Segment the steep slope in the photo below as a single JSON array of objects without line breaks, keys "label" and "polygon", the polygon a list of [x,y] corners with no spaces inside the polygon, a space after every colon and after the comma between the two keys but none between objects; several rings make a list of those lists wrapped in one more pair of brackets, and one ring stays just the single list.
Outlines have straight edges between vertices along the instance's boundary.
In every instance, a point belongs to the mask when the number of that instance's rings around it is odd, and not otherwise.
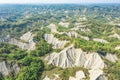
[{"label": "steep slope", "polygon": [[[57,53],[53,53],[47,56],[47,57],[44,59],[48,61],[48,64],[51,64],[62,68],[66,68],[77,67],[75,66],[79,67],[83,67],[87,69],[88,69],[90,76],[89,74],[90,80],[97,80],[101,79],[101,77],[100,76],[104,74],[103,70],[105,66],[105,64],[101,57],[101,55],[95,52],[89,53],[87,55],[87,52],[84,52],[80,49],[75,49],[73,45],[71,45],[67,47],[62,50],[61,52]],[[112,62],[116,62],[118,60],[116,56],[117,55],[107,54],[108,55],[104,56],[104,58]],[[69,80],[80,80],[76,77],[70,77]],[[104,76],[102,76],[102,78],[104,78],[103,80],[104,80],[108,79]],[[84,79],[79,79],[82,80]]]},{"label": "steep slope", "polygon": [[0,62],[0,74],[1,72],[3,76],[5,76],[9,75],[9,74],[11,71],[15,73],[13,74],[17,74],[20,70],[20,67],[15,63],[13,63],[9,64],[4,61]]},{"label": "steep slope", "polygon": [[[2,43],[9,43],[9,44],[17,45],[18,47],[20,47],[21,49],[26,49],[26,50],[34,50],[35,49],[35,42],[33,41],[33,36],[31,32],[27,32],[27,33],[25,33],[23,36],[20,37],[21,40],[17,40],[18,39],[12,38],[10,36],[4,37],[0,39],[0,42],[2,42]],[[26,41],[24,42],[24,41]],[[22,41],[21,41],[22,40]]]},{"label": "steep slope", "polygon": [[46,27],[50,28],[52,33],[56,33],[57,32],[57,28],[55,24],[52,23]]},{"label": "steep slope", "polygon": [[80,49],[76,49],[72,46],[74,45],[70,45],[70,46],[64,49],[59,53],[54,53],[46,57],[46,61],[47,59],[49,61],[49,65],[51,63],[56,66],[58,66],[64,68],[78,66],[84,67],[83,66],[86,68],[91,69],[103,69],[104,67],[104,63],[102,59],[101,58],[98,53],[92,53],[86,54],[86,52],[84,52]]},{"label": "steep slope", "polygon": [[60,49],[64,48],[65,44],[69,41],[60,41],[59,39],[55,38],[53,34],[46,34],[45,33],[44,38],[49,44],[52,44],[54,49]]}]

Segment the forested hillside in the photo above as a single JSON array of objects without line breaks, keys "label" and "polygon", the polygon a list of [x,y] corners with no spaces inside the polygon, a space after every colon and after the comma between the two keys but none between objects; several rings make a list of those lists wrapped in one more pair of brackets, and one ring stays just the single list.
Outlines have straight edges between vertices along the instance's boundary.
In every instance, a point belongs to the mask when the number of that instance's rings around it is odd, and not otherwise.
[{"label": "forested hillside", "polygon": [[120,78],[120,4],[91,4],[87,5],[69,4],[46,4],[36,5],[38,4],[24,5],[11,5],[0,5],[0,80],[119,80]]}]

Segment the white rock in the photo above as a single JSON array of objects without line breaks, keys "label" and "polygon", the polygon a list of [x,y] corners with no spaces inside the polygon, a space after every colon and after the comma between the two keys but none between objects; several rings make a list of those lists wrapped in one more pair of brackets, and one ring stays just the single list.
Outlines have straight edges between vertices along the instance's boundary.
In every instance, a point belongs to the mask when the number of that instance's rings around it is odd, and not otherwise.
[{"label": "white rock", "polygon": [[70,75],[69,80],[78,80],[74,77],[71,77]]},{"label": "white rock", "polygon": [[87,60],[84,65],[85,68],[90,69],[103,69],[105,65],[103,61],[99,55],[98,53],[90,53],[88,54],[87,55]]},{"label": "white rock", "polygon": [[76,78],[80,79],[78,80],[85,78],[85,75],[83,71],[77,71],[76,74]]},{"label": "white rock", "polygon": [[81,36],[79,37],[85,40],[89,41],[89,38],[85,36]]},{"label": "white rock", "polygon": [[57,33],[57,28],[55,24],[52,23],[46,27],[50,28],[52,33]]},{"label": "white rock", "polygon": [[0,73],[1,71],[2,75],[6,76],[10,73],[9,72],[10,67],[8,70],[8,66],[7,68],[5,61],[1,62],[0,63]]},{"label": "white rock", "polygon": [[87,59],[86,56],[86,52],[84,52],[80,49],[75,49],[75,54],[76,52],[75,57],[75,64],[73,65],[80,67],[78,66],[83,67]]},{"label": "white rock", "polygon": [[118,61],[118,59],[116,55],[114,54],[107,53],[105,57],[106,59],[112,62],[114,62]]},{"label": "white rock", "polygon": [[78,36],[78,35],[75,31],[72,31],[64,33],[70,37],[74,37],[77,38]]},{"label": "white rock", "polygon": [[96,80],[99,76],[103,74],[103,71],[99,69],[95,69],[97,70],[89,70],[90,76],[89,74],[90,80]]},{"label": "white rock", "polygon": [[58,24],[64,27],[67,27],[68,28],[70,23],[66,22],[61,22]]},{"label": "white rock", "polygon": [[30,50],[34,50],[35,48],[36,43],[33,41],[33,36],[31,32],[28,32],[26,33],[21,37],[20,38],[25,41],[27,42],[27,43],[20,41],[14,38],[12,38],[8,37],[10,38],[6,37],[2,38],[0,41],[0,42],[5,43],[7,43],[15,45],[21,48],[22,49]]},{"label": "white rock", "polygon": [[43,80],[51,80],[47,75]]},{"label": "white rock", "polygon": [[3,61],[1,62],[0,63],[0,74],[1,72],[3,76],[5,76],[9,75],[9,73],[12,69],[15,75],[16,74],[20,71],[20,67],[16,64],[15,63],[13,64],[8,64],[4,61]]},{"label": "white rock", "polygon": [[64,48],[65,44],[69,41],[62,41],[56,38],[55,38],[53,34],[46,34],[45,33],[44,38],[49,44],[52,44],[54,49],[60,49]]},{"label": "white rock", "polygon": [[103,43],[109,43],[107,40],[95,38],[92,40],[95,41]]},{"label": "white rock", "polygon": [[120,46],[118,46],[114,48],[116,49],[114,50],[119,50],[120,48]]},{"label": "white rock", "polygon": [[85,53],[82,53],[82,50],[78,49],[74,50],[76,49],[72,46],[74,45],[70,45],[70,46],[66,48],[59,53],[53,53],[50,55],[46,57],[46,60],[50,61],[47,63],[52,64],[54,64],[52,65],[58,66],[63,68],[77,66],[83,66],[85,62],[86,58],[85,57]]},{"label": "white rock", "polygon": [[113,37],[119,39],[120,41],[120,34],[119,36],[116,32],[115,34],[109,36],[109,37]]},{"label": "white rock", "polygon": [[57,74],[53,74],[53,78],[49,78],[47,75],[43,80],[59,80],[59,75]]},{"label": "white rock", "polygon": [[84,52],[80,49],[76,49],[72,46],[74,45],[71,45],[69,46],[64,49],[59,53],[53,53],[46,57],[46,61],[47,59],[49,64],[54,64],[52,65],[58,66],[64,68],[78,66],[79,67],[83,67],[84,65],[85,68],[92,69],[103,69],[104,67],[104,63],[100,56],[99,57],[98,53],[92,53],[86,54],[86,52]]},{"label": "white rock", "polygon": [[78,30],[85,32],[91,32],[91,30],[85,27],[80,27]]},{"label": "white rock", "polygon": [[29,40],[33,38],[33,35],[30,31],[26,33],[21,36],[20,39],[25,41],[28,42],[29,42]]}]

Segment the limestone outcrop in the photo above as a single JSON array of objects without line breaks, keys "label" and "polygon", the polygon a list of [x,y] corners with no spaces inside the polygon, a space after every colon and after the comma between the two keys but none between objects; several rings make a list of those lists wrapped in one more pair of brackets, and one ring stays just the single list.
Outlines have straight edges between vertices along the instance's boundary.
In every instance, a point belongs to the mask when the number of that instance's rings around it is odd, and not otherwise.
[{"label": "limestone outcrop", "polygon": [[52,44],[54,49],[60,49],[64,48],[65,44],[69,41],[62,41],[56,38],[56,36],[55,38],[53,34],[46,34],[45,33],[44,38],[49,44]]},{"label": "limestone outcrop", "polygon": [[7,62],[3,61],[1,62],[0,63],[0,74],[1,72],[3,76],[5,76],[9,75],[10,71],[11,71],[15,74],[16,74],[20,71],[20,67],[16,64],[15,63],[9,64]]}]

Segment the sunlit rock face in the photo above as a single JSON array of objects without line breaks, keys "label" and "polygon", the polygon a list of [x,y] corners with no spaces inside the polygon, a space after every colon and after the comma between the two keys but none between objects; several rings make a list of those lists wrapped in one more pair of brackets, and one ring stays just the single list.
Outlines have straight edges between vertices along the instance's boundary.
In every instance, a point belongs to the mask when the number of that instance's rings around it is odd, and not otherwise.
[{"label": "sunlit rock face", "polygon": [[46,34],[45,33],[44,38],[49,44],[52,44],[54,49],[60,49],[64,48],[65,44],[69,41],[62,41],[56,38],[55,38],[53,34]]},{"label": "sunlit rock face", "polygon": [[18,40],[14,38],[8,37],[8,36],[0,39],[0,42],[5,43],[7,43],[15,45],[21,48],[21,49],[30,50],[34,50],[35,48],[36,43],[33,41],[33,34],[30,32],[26,32],[28,33],[22,34],[24,35],[19,38],[22,40]]},{"label": "sunlit rock face", "polygon": [[86,63],[85,61],[84,67],[88,69],[103,69],[104,67],[104,63],[102,59],[101,58],[98,53],[89,53],[89,55],[88,53],[86,57],[87,57]]},{"label": "sunlit rock face", "polygon": [[115,47],[115,50],[119,50],[120,49],[120,45],[119,45]]},{"label": "sunlit rock face", "polygon": [[[92,52],[94,53],[88,53],[87,55],[87,52],[84,52],[80,49],[75,49],[73,45],[71,45],[67,47],[62,50],[61,52],[57,53],[53,53],[47,56],[47,57],[44,59],[48,61],[48,64],[52,64],[59,67],[64,68],[68,68],[77,66],[78,67],[83,67],[87,69],[88,69],[90,76],[89,74],[90,80],[96,80],[99,76],[103,74],[103,69],[105,66],[105,65],[102,59],[98,53]],[[77,79],[77,77],[70,77],[69,80],[85,80],[83,79]]]},{"label": "sunlit rock face", "polygon": [[4,76],[10,75],[9,74],[11,70],[14,74],[16,74],[20,71],[20,67],[15,63],[8,64],[7,62],[3,61],[1,62],[0,63],[0,73]]},{"label": "sunlit rock face", "polygon": [[36,44],[33,40],[34,35],[29,31],[30,32],[25,33],[24,35],[20,37],[20,39],[27,42],[22,48],[22,49],[33,50],[35,49],[35,46]]},{"label": "sunlit rock face", "polygon": [[97,70],[89,70],[89,75],[90,73],[89,77],[90,75],[90,80],[96,80],[99,76],[103,74],[103,71],[99,69],[95,69]]},{"label": "sunlit rock face", "polygon": [[28,42],[29,42],[29,40],[33,39],[33,35],[30,31],[26,33],[21,36],[20,39],[25,41]]},{"label": "sunlit rock face", "polygon": [[72,31],[64,33],[70,37],[73,37],[78,38],[78,34],[74,31]]},{"label": "sunlit rock face", "polygon": [[52,74],[53,78],[51,78],[46,75],[43,80],[61,80],[58,74]]},{"label": "sunlit rock face", "polygon": [[54,24],[52,23],[46,27],[50,28],[52,33],[57,33],[57,26]]},{"label": "sunlit rock face", "polygon": [[61,22],[58,24],[64,27],[68,28],[70,23],[66,22]]},{"label": "sunlit rock face", "polygon": [[78,66],[84,67],[90,69],[103,69],[104,67],[104,63],[102,59],[101,58],[98,53],[92,53],[86,54],[86,52],[84,52],[80,49],[75,49],[73,46],[73,45],[70,46],[64,49],[59,53],[54,53],[46,57],[46,61],[47,59],[49,62],[49,64],[54,64],[52,65],[58,66],[64,68]]},{"label": "sunlit rock face", "polygon": [[95,38],[94,37],[93,41],[104,43],[109,43],[107,40]]},{"label": "sunlit rock face", "polygon": [[117,56],[115,54],[111,54],[109,53],[107,54],[106,54],[105,58],[110,61],[114,63],[119,60]]},{"label": "sunlit rock face", "polygon": [[114,38],[116,38],[120,40],[120,35],[116,33],[114,34],[109,36],[109,37]]}]

